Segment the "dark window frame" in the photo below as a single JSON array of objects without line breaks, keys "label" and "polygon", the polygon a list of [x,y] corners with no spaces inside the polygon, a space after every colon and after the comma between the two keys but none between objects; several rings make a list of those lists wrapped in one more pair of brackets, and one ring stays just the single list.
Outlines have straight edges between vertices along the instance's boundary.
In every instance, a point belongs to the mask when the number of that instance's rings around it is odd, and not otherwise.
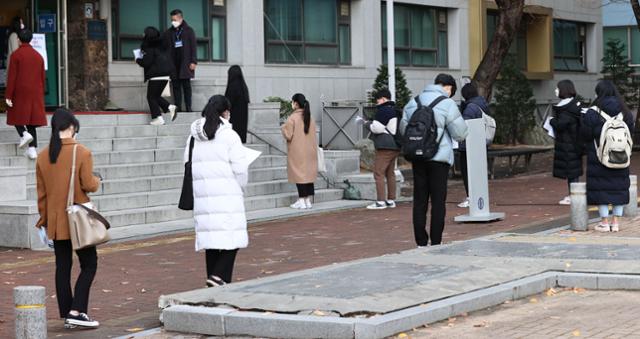
[{"label": "dark window frame", "polygon": [[[448,48],[448,12],[446,8],[411,4],[398,3],[394,3],[394,14],[397,7],[424,9],[433,10],[434,21],[436,28],[434,31],[434,40],[436,47],[434,48],[401,47],[395,46],[395,53],[399,52],[408,52],[409,54],[408,63],[398,63],[396,57],[396,65],[399,66],[425,68],[449,68],[448,57],[449,53]],[[436,64],[432,65],[413,64],[413,51],[418,52],[434,52],[435,54],[434,59]],[[382,41],[382,57],[384,61],[387,56],[387,51],[385,29],[387,27],[381,27]],[[444,33],[446,38],[446,47],[445,52],[442,52],[439,39],[440,33]],[[386,2],[383,0],[381,7],[381,23],[386,14]],[[409,18],[409,36],[408,40],[410,45],[412,40],[412,21],[411,15]],[[447,56],[446,64],[440,64],[440,53],[445,53]],[[440,15],[444,13],[445,22],[440,24]]]},{"label": "dark window frame", "polygon": [[[214,0],[202,0],[202,10],[204,22],[204,28],[207,33],[207,37],[196,36],[197,48],[203,44],[205,45],[205,58],[198,58],[198,61],[206,62],[223,63],[227,62],[227,16],[226,9],[228,0],[224,0],[225,6],[221,8],[220,6],[214,6]],[[112,60],[117,61],[128,61],[133,60],[133,56],[122,56],[122,49],[123,41],[136,41],[141,43],[142,39],[141,37],[142,31],[138,34],[120,34],[120,19],[119,12],[121,4],[121,0],[112,0]],[[220,17],[224,19],[224,48],[225,52],[224,56],[224,60],[213,59],[212,47],[213,41],[211,34],[211,19],[214,17]],[[162,32],[164,32],[165,20],[169,13],[166,0],[157,0],[159,4],[158,22],[155,26]]]},{"label": "dark window frame", "polygon": [[[336,24],[335,28],[336,38],[336,43],[329,43],[305,42],[304,8],[305,0],[297,0],[301,2],[300,10],[301,38],[303,40],[269,40],[267,36],[269,30],[266,10],[263,12],[264,40],[264,60],[265,64],[283,65],[329,65],[340,66],[351,65],[352,59],[351,46],[349,46],[349,63],[341,63],[340,56],[340,48],[341,44],[340,35],[340,27],[348,27],[349,37],[349,43],[351,43],[352,34],[351,31],[351,0],[336,0]],[[302,53],[302,60],[297,60],[300,62],[284,61],[279,61],[269,60],[268,55],[269,46],[292,46],[301,47]],[[336,49],[336,61],[330,63],[307,61],[307,47],[332,47]],[[341,7],[342,3],[347,3],[349,7],[348,11],[350,15],[346,16],[341,16]],[[266,3],[269,0],[263,0],[263,5],[266,9]]]},{"label": "dark window frame", "polygon": [[[553,57],[554,71],[567,72],[576,72],[583,73],[588,71],[587,61],[587,23],[575,21],[558,19],[553,19],[553,42],[552,46],[554,49],[553,53]],[[576,24],[577,30],[577,40],[579,44],[579,56],[571,55],[559,55],[555,50],[555,41],[556,37],[555,30],[556,29],[555,24],[557,22]],[[555,63],[556,59],[560,59],[565,60],[569,59],[572,60],[577,60],[581,63],[583,68],[581,70],[569,69],[568,65],[565,69],[556,68]],[[584,34],[581,33],[583,30]]]}]

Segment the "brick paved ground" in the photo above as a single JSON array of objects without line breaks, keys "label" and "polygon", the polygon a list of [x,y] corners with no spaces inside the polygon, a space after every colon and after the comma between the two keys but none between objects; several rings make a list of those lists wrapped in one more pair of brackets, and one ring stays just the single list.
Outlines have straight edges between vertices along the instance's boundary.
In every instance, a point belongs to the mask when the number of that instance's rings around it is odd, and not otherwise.
[{"label": "brick paved ground", "polygon": [[640,311],[640,293],[624,291],[587,291],[581,290],[553,291],[547,293],[518,301],[507,303],[485,310],[471,313],[467,316],[457,317],[409,332],[399,334],[394,338],[411,338],[415,339],[428,338],[438,339],[459,338],[569,338],[640,338],[640,323],[636,318]]},{"label": "brick paved ground", "polygon": [[[157,304],[158,296],[202,287],[204,283],[204,259],[202,254],[194,252],[193,236],[188,233],[138,241],[113,244],[101,247],[99,254],[99,266],[91,297],[89,313],[102,323],[100,330],[87,332],[72,332],[64,331],[58,318],[54,290],[54,268],[52,252],[0,249],[0,338],[11,336],[13,325],[12,288],[19,285],[36,284],[46,286],[49,296],[47,304],[51,336],[78,337],[105,337],[126,334],[128,330],[137,330],[159,326]],[[250,225],[250,247],[239,254],[236,269],[235,280],[244,280],[340,262],[392,253],[414,247],[411,222],[411,204],[404,203],[394,210],[374,211],[358,210]],[[507,212],[507,220],[490,224],[455,225],[453,218],[465,211],[454,206],[464,197],[459,181],[452,183],[449,196],[449,210],[444,238],[445,242],[472,238],[488,234],[512,230],[567,217],[569,207],[556,205],[557,201],[566,194],[566,186],[563,181],[551,178],[547,173],[530,176],[491,181],[491,191],[494,210]]]}]

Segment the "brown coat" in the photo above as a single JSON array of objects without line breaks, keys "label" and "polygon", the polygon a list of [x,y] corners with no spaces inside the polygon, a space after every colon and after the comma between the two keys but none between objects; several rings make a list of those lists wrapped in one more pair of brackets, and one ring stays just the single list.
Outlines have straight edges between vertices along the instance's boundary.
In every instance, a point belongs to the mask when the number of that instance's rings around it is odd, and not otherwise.
[{"label": "brown coat", "polygon": [[[62,139],[62,148],[56,163],[51,165],[48,147],[42,150],[38,156],[36,163],[38,206],[40,217],[36,227],[47,226],[49,238],[55,240],[66,240],[70,239],[68,219],[66,209],[72,163],[73,146],[78,143],[73,139]],[[100,179],[93,175],[93,161],[91,152],[85,146],[79,145],[77,151],[74,203],[86,203],[90,201],[86,192],[96,192],[100,185]]]},{"label": "brown coat", "polygon": [[303,110],[297,110],[291,114],[281,129],[283,135],[287,142],[288,154],[287,160],[288,178],[289,182],[298,184],[313,183],[317,180],[317,170],[318,166],[317,151],[318,145],[316,135],[316,125],[312,117],[311,119],[308,134],[304,134]]}]

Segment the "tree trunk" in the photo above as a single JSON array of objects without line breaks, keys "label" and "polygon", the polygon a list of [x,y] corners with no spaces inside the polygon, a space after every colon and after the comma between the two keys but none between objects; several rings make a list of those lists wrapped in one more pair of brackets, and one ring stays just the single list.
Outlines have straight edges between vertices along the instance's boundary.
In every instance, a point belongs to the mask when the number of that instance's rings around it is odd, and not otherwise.
[{"label": "tree trunk", "polygon": [[501,68],[503,61],[507,55],[510,47],[516,36],[520,26],[524,8],[524,0],[496,0],[499,10],[499,14],[498,21],[495,33],[473,77],[473,79],[478,88],[479,94],[490,100],[493,84],[497,78]]}]

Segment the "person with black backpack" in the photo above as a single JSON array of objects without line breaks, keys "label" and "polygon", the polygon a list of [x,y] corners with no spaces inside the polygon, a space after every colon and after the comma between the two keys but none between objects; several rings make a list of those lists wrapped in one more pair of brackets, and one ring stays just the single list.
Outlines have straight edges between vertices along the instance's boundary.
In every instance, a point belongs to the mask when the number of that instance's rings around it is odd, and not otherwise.
[{"label": "person with black backpack", "polygon": [[[396,140],[397,125],[402,113],[400,110],[396,109],[395,102],[391,100],[391,94],[389,90],[385,88],[374,93],[374,98],[377,104],[375,116],[373,120],[364,122],[371,132],[371,137],[374,142],[375,151],[374,172],[374,177],[376,184],[377,201],[368,206],[367,209],[376,210],[396,207],[396,185],[395,166],[396,160],[400,152],[400,147]],[[386,181],[387,192],[385,192],[385,177]]]},{"label": "person with black backpack", "polygon": [[141,57],[135,60],[138,65],[144,68],[144,80],[148,82],[147,93],[147,99],[152,119],[150,125],[164,125],[164,119],[162,113],[170,112],[171,120],[175,120],[177,106],[171,104],[165,99],[162,96],[163,91],[169,82],[171,74],[173,70],[173,66],[170,60],[169,51],[159,31],[154,27],[146,27],[144,31],[144,38],[141,47]]},{"label": "person with black backpack", "polygon": [[[592,107],[588,109],[582,122],[581,133],[585,140],[587,148],[587,204],[598,206],[601,221],[594,229],[599,232],[619,232],[619,219],[623,214],[624,205],[628,204],[630,199],[629,190],[630,184],[629,169],[632,146],[632,132],[634,128],[634,118],[615,86],[610,80],[600,80],[595,88],[596,98]],[[610,214],[609,205],[613,206],[613,219],[609,219]]]},{"label": "person with black backpack", "polygon": [[446,211],[447,180],[450,167],[454,163],[453,140],[462,141],[466,138],[468,131],[467,126],[458,109],[456,102],[450,98],[455,95],[457,88],[455,80],[450,74],[439,74],[436,78],[433,85],[428,85],[423,92],[408,103],[405,107],[400,127],[403,137],[402,152],[406,159],[412,163],[414,182],[413,207],[413,222],[415,239],[418,247],[426,247],[429,242],[429,235],[426,230],[426,216],[429,202],[431,198],[431,223],[430,227],[431,245],[439,245],[442,241]]}]

